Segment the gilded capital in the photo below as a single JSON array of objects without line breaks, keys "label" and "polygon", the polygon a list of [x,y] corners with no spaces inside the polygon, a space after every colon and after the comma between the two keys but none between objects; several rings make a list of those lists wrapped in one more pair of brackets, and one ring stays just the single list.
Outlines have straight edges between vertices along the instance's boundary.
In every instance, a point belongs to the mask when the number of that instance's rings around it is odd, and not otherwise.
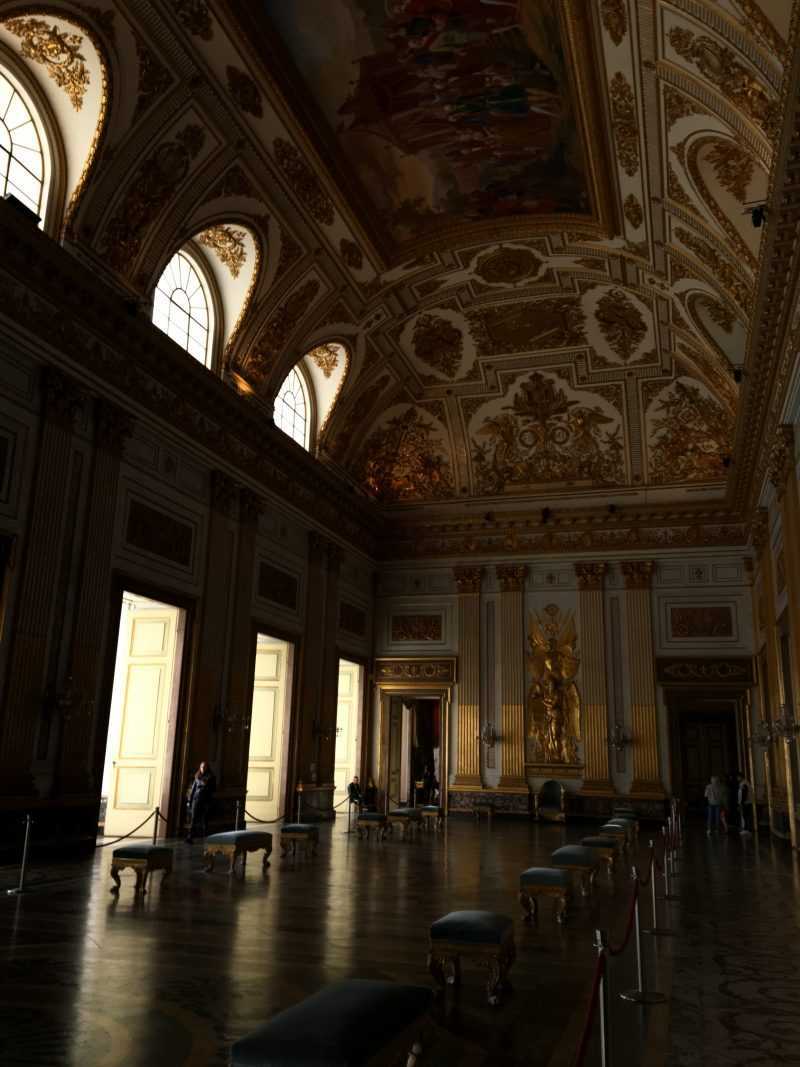
[{"label": "gilded capital", "polygon": [[117,456],[121,455],[125,441],[133,432],[135,425],[134,417],[116,405],[104,399],[98,399],[95,405],[95,438],[98,446]]},{"label": "gilded capital", "polygon": [[603,561],[597,562],[576,562],[574,566],[580,589],[603,589],[604,577],[607,571],[607,563]]},{"label": "gilded capital", "polygon": [[783,424],[777,427],[771,448],[768,463],[768,475],[780,498],[783,494],[788,476],[793,467],[794,461],[794,434],[793,425]]},{"label": "gilded capital", "polygon": [[519,592],[524,590],[525,580],[528,573],[528,569],[527,565],[510,564],[512,565],[497,565],[495,569],[497,578],[502,592]]},{"label": "gilded capital", "polygon": [[454,567],[453,572],[454,578],[457,588],[458,594],[475,593],[480,593],[481,584],[483,573],[483,567],[479,566],[463,566],[459,567]]},{"label": "gilded capital", "polygon": [[625,583],[626,589],[650,589],[652,582],[652,577],[655,566],[654,561],[642,560],[622,561],[621,568]]},{"label": "gilded capital", "polygon": [[750,537],[756,551],[760,553],[766,544],[768,539],[769,529],[769,523],[768,510],[765,508],[758,508],[754,513],[751,521],[750,530]]}]

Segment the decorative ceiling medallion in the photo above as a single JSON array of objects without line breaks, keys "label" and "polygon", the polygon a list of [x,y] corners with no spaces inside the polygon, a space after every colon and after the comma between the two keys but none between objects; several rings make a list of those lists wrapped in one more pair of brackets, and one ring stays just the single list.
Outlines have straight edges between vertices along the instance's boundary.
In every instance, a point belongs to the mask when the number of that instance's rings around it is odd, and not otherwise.
[{"label": "decorative ceiling medallion", "polygon": [[468,314],[469,325],[481,355],[494,355],[520,351],[574,347],[585,343],[584,315],[579,303],[574,297],[559,297],[533,301],[503,304],[476,310]]},{"label": "decorative ceiling medallion", "polygon": [[451,378],[456,374],[463,356],[463,335],[450,321],[435,315],[424,313],[417,318],[413,332],[413,343],[415,355],[421,360]]},{"label": "decorative ceiling medallion", "polygon": [[677,482],[718,481],[724,477],[723,456],[733,451],[734,416],[696,385],[678,379],[659,395],[655,417],[649,420],[651,440],[650,447],[649,481],[653,484],[673,484]]},{"label": "decorative ceiling medallion", "polygon": [[498,250],[481,255],[477,261],[474,272],[490,285],[502,284],[515,285],[537,274],[542,266],[542,260],[533,250],[517,247],[501,246]]},{"label": "decorative ceiling medallion", "polygon": [[318,179],[296,147],[282,138],[276,138],[273,143],[273,148],[277,162],[301,203],[308,208],[315,220],[321,224],[329,226],[333,224],[335,217],[333,201],[323,188]]},{"label": "decorative ceiling medallion", "polygon": [[247,73],[233,66],[227,65],[226,70],[228,89],[232,98],[239,108],[244,112],[258,118],[264,117],[263,106],[261,94],[255,82]]},{"label": "decorative ceiling medallion", "polygon": [[84,55],[80,51],[84,38],[79,34],[59,30],[56,24],[50,25],[38,18],[12,18],[4,21],[3,25],[13,35],[20,38],[22,56],[44,66],[49,78],[65,91],[74,109],[81,110],[86,92],[90,84],[90,76]]},{"label": "decorative ceiling medallion", "polygon": [[603,25],[615,45],[619,46],[627,32],[627,0],[601,0],[600,8]]},{"label": "decorative ceiling medallion", "polygon": [[777,130],[779,115],[778,104],[770,99],[766,90],[744,65],[736,60],[734,52],[717,41],[705,35],[698,36],[684,28],[673,25],[668,34],[671,45],[680,56],[694,63],[702,74],[735,106],[744,114],[759,125],[769,137],[773,137]]},{"label": "decorative ceiling medallion", "polygon": [[616,354],[626,363],[630,360],[647,335],[646,322],[639,309],[621,289],[612,289],[604,294],[598,302],[595,311],[595,317],[606,341]]},{"label": "decorative ceiling medallion", "polygon": [[634,229],[638,229],[642,226],[644,219],[643,211],[640,203],[635,194],[631,193],[625,198],[623,209],[625,217]]},{"label": "decorative ceiling medallion", "polygon": [[338,367],[339,353],[339,346],[335,344],[325,343],[314,348],[308,354],[322,372],[325,378],[330,378],[333,372]]},{"label": "decorative ceiling medallion", "polygon": [[717,139],[712,144],[705,158],[711,163],[715,174],[722,187],[730,193],[738,202],[743,204],[747,195],[747,188],[752,180],[755,167],[755,160],[749,152],[733,141]]},{"label": "decorative ceiling medallion", "polygon": [[639,136],[634,95],[632,87],[622,72],[618,71],[612,79],[609,87],[612,117],[612,125],[618,161],[627,175],[632,178],[639,171]]},{"label": "decorative ceiling medallion", "polygon": [[366,443],[358,469],[360,478],[369,492],[384,503],[445,498],[454,495],[453,479],[448,458],[442,454],[443,446],[434,423],[426,419],[418,409],[411,407],[406,411],[396,415],[383,427],[372,433]]},{"label": "decorative ceiling medallion", "polygon": [[346,266],[353,270],[359,271],[363,265],[363,255],[361,249],[355,242],[350,239],[342,237],[340,241],[339,248],[342,259]]},{"label": "decorative ceiling medallion", "polygon": [[247,259],[247,254],[245,241],[247,236],[244,230],[238,230],[226,225],[219,225],[202,232],[197,239],[201,245],[212,250],[234,278],[238,277]]},{"label": "decorative ceiling medallion", "polygon": [[497,494],[549,483],[578,482],[621,484],[624,479],[624,450],[621,438],[621,420],[608,415],[599,405],[593,407],[572,398],[549,377],[536,371],[512,387],[516,390],[511,404],[506,404],[501,412],[484,420],[473,437],[472,460],[476,491],[480,494]]},{"label": "decorative ceiling medallion", "polygon": [[211,18],[206,0],[172,0],[172,7],[174,12],[179,20],[189,33],[206,41],[211,40],[213,35]]}]

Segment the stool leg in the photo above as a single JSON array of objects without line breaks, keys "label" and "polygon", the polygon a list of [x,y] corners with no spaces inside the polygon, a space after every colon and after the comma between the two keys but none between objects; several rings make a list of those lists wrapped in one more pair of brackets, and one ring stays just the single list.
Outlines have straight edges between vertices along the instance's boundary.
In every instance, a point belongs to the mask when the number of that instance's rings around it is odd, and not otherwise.
[{"label": "stool leg", "polygon": [[568,901],[568,896],[565,894],[557,898],[556,919],[559,924],[563,924],[567,921]]},{"label": "stool leg", "polygon": [[119,893],[121,885],[121,880],[119,876],[119,872],[117,866],[112,866],[110,873],[115,885],[111,888],[110,893]]},{"label": "stool leg", "polygon": [[413,1044],[406,1061],[406,1067],[417,1067],[419,1058],[422,1054],[423,1050],[421,1042],[418,1040]]},{"label": "stool leg", "polygon": [[492,1006],[496,1006],[500,1004],[500,998],[503,985],[503,972],[499,958],[494,958],[489,961],[489,974],[487,982],[487,993],[488,1003]]},{"label": "stool leg", "polygon": [[428,969],[435,982],[444,990],[446,986],[446,980],[444,968],[444,962],[440,957],[436,956],[432,953],[429,953],[428,960]]},{"label": "stool leg", "polygon": [[461,983],[461,975],[460,958],[457,956],[447,957],[444,963],[444,971],[447,984],[457,988]]},{"label": "stool leg", "polygon": [[520,889],[518,898],[523,910],[523,921],[530,923],[535,921],[536,917],[536,910],[537,906],[535,897],[532,898],[529,893],[522,889]]}]

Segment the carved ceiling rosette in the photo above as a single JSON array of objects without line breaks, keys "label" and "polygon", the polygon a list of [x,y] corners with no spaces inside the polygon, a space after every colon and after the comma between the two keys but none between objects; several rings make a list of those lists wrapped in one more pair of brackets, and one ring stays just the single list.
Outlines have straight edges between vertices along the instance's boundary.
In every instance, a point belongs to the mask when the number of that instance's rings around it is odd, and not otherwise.
[{"label": "carved ceiling rosette", "polygon": [[476,594],[480,593],[482,580],[484,569],[482,566],[456,566],[453,570],[453,575],[458,594]]},{"label": "carved ceiling rosette", "polygon": [[178,19],[191,34],[207,41],[213,37],[212,25],[207,0],[172,0],[173,9]]},{"label": "carved ceiling rosette", "polygon": [[226,74],[228,90],[232,98],[241,111],[258,118],[264,117],[262,97],[257,85],[247,73],[229,64],[226,68]]},{"label": "carved ceiling rosette", "polygon": [[490,285],[516,285],[535,276],[540,272],[543,261],[533,250],[516,246],[502,246],[498,249],[481,255],[476,262],[474,273]]},{"label": "carved ceiling rosette", "polygon": [[655,561],[639,560],[634,561],[623,561],[620,566],[624,579],[626,589],[633,590],[651,589]]},{"label": "carved ceiling rosette", "polygon": [[361,249],[355,242],[348,238],[341,237],[339,246],[340,254],[344,263],[353,270],[359,271],[363,265],[363,255]]},{"label": "carved ceiling rosette", "polygon": [[520,592],[524,591],[526,578],[528,574],[528,569],[527,565],[506,564],[504,565],[497,565],[495,569],[497,578],[500,585],[501,592]]},{"label": "carved ceiling rosette", "polygon": [[608,564],[602,560],[597,562],[575,562],[574,567],[580,590],[602,589],[604,584],[604,579],[608,568]]}]

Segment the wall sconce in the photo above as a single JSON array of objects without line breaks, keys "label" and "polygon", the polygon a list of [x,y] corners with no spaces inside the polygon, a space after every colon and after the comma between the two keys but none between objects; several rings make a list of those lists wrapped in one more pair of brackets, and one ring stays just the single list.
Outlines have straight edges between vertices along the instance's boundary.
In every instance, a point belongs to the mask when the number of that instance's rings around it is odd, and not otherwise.
[{"label": "wall sconce", "polygon": [[761,719],[757,724],[753,732],[753,740],[755,744],[763,748],[769,747],[775,738],[772,721]]},{"label": "wall sconce", "polygon": [[488,721],[477,736],[477,740],[488,748],[494,748],[498,738],[494,725]]},{"label": "wall sconce", "polygon": [[609,738],[611,746],[618,752],[624,751],[625,747],[631,743],[631,738],[626,735],[622,723],[616,721],[612,733]]},{"label": "wall sconce", "polygon": [[779,740],[783,740],[789,743],[794,743],[800,730],[800,726],[795,719],[791,710],[781,704],[778,717],[774,720],[760,719],[753,733],[753,739],[756,744],[764,748]]}]

